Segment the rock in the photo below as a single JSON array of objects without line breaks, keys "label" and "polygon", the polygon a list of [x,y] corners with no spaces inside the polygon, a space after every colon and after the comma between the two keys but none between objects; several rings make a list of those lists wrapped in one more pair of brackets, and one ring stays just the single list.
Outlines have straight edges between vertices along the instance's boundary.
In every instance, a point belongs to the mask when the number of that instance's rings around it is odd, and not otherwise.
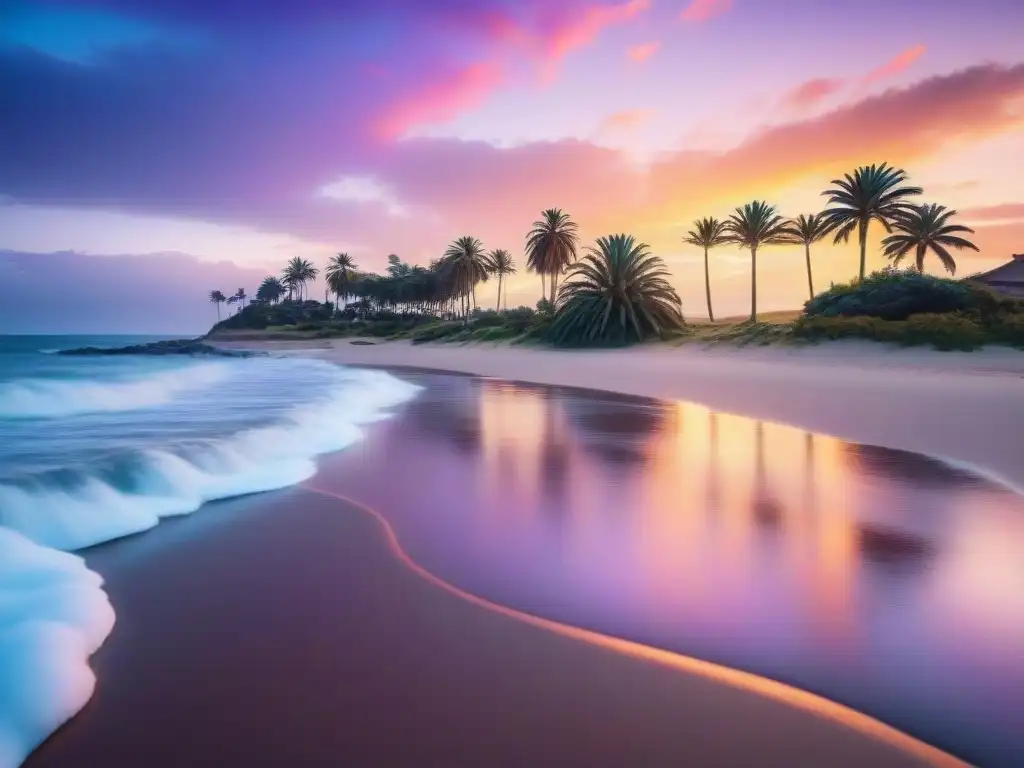
[{"label": "rock", "polygon": [[81,356],[138,355],[176,355],[245,358],[263,355],[266,353],[250,351],[221,349],[197,339],[179,339],[119,347],[108,348],[88,347],[65,350],[61,350],[58,354]]}]

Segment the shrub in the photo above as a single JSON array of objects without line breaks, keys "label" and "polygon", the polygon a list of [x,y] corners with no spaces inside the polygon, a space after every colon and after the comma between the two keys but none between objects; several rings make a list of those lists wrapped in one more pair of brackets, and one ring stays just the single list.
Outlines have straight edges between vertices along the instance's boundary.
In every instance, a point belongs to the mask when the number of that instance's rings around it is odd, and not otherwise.
[{"label": "shrub", "polygon": [[890,268],[872,274],[860,281],[836,285],[805,303],[805,315],[809,317],[875,317],[887,320],[904,320],[914,314],[977,311],[992,311],[998,299],[991,292],[973,284],[922,274],[915,271],[898,271]]},{"label": "shrub", "polygon": [[529,307],[523,306],[509,310],[502,311],[502,317],[505,324],[520,333],[528,331],[537,319],[537,312]]},{"label": "shrub", "polygon": [[930,344],[941,350],[972,350],[980,347],[987,341],[993,341],[986,328],[967,315],[954,313],[923,313],[912,316],[906,320],[894,321],[865,316],[843,317],[802,317],[794,323],[793,332],[796,336],[811,339],[825,339],[858,338],[909,345]]}]

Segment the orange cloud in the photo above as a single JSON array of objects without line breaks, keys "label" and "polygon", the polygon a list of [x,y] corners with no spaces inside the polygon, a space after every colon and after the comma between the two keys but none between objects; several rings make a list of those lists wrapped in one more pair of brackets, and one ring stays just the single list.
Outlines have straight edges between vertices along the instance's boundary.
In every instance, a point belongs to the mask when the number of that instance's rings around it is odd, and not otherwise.
[{"label": "orange cloud", "polygon": [[919,44],[905,50],[875,70],[869,73],[864,79],[864,84],[870,84],[899,75],[911,67],[916,61],[922,57],[927,50],[927,45]]},{"label": "orange cloud", "polygon": [[479,62],[459,69],[446,78],[428,86],[391,105],[377,123],[378,133],[382,138],[393,139],[399,137],[414,126],[451,120],[463,111],[479,105],[496,89],[503,79],[503,69],[493,62]]},{"label": "orange cloud", "polygon": [[978,207],[962,211],[962,216],[966,219],[983,222],[1014,220],[1024,220],[1024,203],[1005,203],[997,205]]},{"label": "orange cloud", "polygon": [[680,18],[686,22],[705,22],[730,10],[733,4],[733,0],[691,0],[690,4],[682,11]]},{"label": "orange cloud", "polygon": [[602,121],[597,131],[598,135],[604,136],[637,129],[650,120],[654,114],[652,110],[642,109],[620,111],[610,115]]},{"label": "orange cloud", "polygon": [[627,52],[628,57],[635,62],[640,63],[645,61],[655,54],[660,49],[661,41],[654,41],[630,47]]},{"label": "orange cloud", "polygon": [[839,91],[844,87],[846,81],[836,78],[816,78],[804,82],[782,96],[781,103],[786,108],[797,111],[810,109]]}]

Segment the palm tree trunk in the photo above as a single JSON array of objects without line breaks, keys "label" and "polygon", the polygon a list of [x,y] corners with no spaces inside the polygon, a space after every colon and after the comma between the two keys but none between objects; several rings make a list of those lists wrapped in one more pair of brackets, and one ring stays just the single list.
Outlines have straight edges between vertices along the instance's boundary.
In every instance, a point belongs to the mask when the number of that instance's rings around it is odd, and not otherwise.
[{"label": "palm tree trunk", "polygon": [[706,296],[707,308],[710,322],[714,322],[714,317],[712,305],[709,271],[709,265],[708,248],[704,247],[704,254],[705,278]]},{"label": "palm tree trunk", "polygon": [[554,304],[556,300],[557,295],[557,291],[558,271],[551,273],[551,303]]},{"label": "palm tree trunk", "polygon": [[221,318],[220,308],[220,304],[221,303],[217,302],[215,304],[217,312],[218,322],[220,322]]},{"label": "palm tree trunk", "polygon": [[926,247],[922,245],[917,246],[916,261],[917,270],[919,273],[923,273],[923,269],[926,252]]},{"label": "palm tree trunk", "polygon": [[546,275],[540,272],[540,278],[542,282],[542,301],[547,300],[546,290],[547,292],[547,284]]},{"label": "palm tree trunk", "polygon": [[502,285],[503,275],[499,272],[499,277],[497,297],[496,307],[496,311],[501,312],[501,299]]},{"label": "palm tree trunk", "polygon": [[751,322],[757,322],[757,247],[752,245],[751,250],[752,265],[751,282]]},{"label": "palm tree trunk", "polygon": [[504,294],[503,301],[506,312],[507,310],[507,285],[508,284],[504,285]]},{"label": "palm tree trunk", "polygon": [[860,281],[864,281],[866,270],[866,250],[869,221],[862,221],[859,226],[860,263],[859,272]]},{"label": "palm tree trunk", "polygon": [[811,260],[810,257],[810,247],[809,243],[805,243],[805,255],[810,299],[813,299],[815,295],[813,285]]}]

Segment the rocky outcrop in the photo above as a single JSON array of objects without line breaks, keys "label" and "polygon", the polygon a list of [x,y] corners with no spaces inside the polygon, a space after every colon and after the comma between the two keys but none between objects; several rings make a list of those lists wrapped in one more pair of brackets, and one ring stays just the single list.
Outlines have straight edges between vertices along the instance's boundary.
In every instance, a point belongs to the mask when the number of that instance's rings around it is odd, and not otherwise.
[{"label": "rocky outcrop", "polygon": [[198,339],[180,339],[119,347],[106,348],[90,347],[63,350],[58,354],[82,356],[139,355],[161,356],[170,355],[207,356],[241,358],[257,356],[265,353],[251,351],[222,349],[204,342]]}]

